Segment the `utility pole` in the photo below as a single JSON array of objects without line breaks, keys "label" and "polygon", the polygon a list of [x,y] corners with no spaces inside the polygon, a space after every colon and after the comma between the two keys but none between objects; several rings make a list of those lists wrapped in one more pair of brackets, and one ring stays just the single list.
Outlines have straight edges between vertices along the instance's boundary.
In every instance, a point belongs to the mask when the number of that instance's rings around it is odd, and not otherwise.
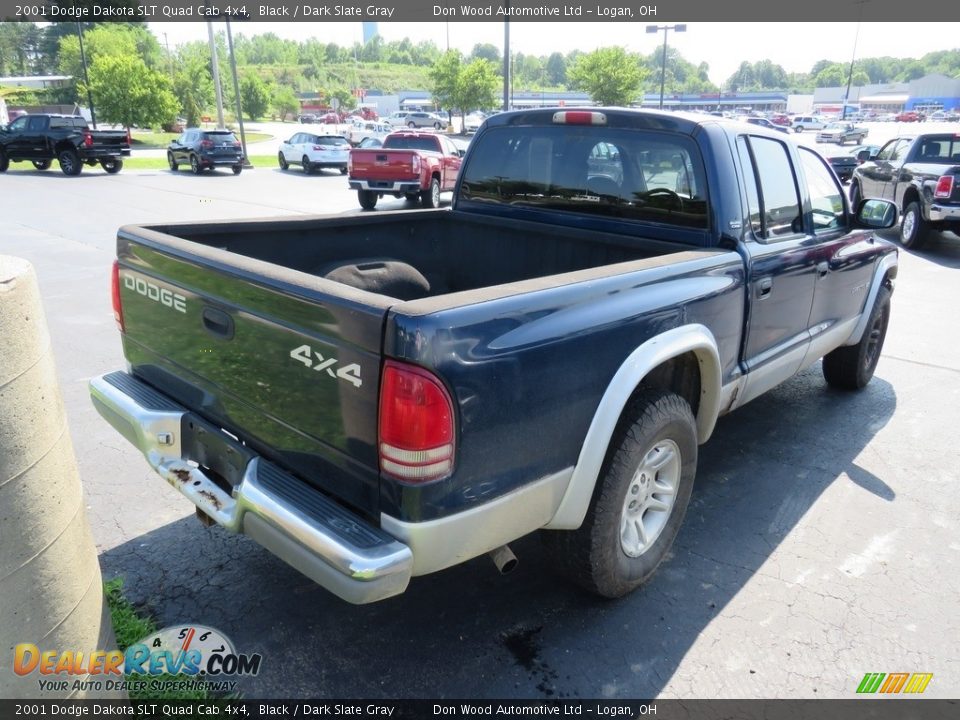
[{"label": "utility pole", "polygon": [[506,14],[504,24],[504,44],[503,67],[503,111],[510,110],[511,84],[510,39],[509,30],[509,24],[510,0],[506,0],[505,4]]},{"label": "utility pole", "polygon": [[846,120],[847,108],[852,81],[852,77],[856,54],[856,50],[861,22],[863,7],[870,0],[859,0],[858,4],[858,17],[852,55],[848,75],[848,79],[841,112],[841,120]]},{"label": "utility pole", "polygon": [[[218,58],[212,23],[209,19],[207,22],[208,38],[211,54],[212,72],[215,88],[216,99],[218,118],[218,129],[225,129],[222,90],[218,64]],[[207,0],[205,0],[205,6],[209,7]]]},{"label": "utility pole", "polygon": [[661,80],[660,87],[659,110],[663,109],[665,78],[665,71],[667,48],[667,35],[669,30],[673,30],[678,33],[686,31],[686,24],[678,24],[665,26],[650,25],[646,26],[646,34],[654,34],[662,30],[664,34],[663,50],[661,66]]},{"label": "utility pole", "polygon": [[253,167],[248,157],[244,125],[243,121],[241,100],[235,56],[229,15],[225,19],[228,45],[233,83],[235,93],[237,118],[239,126],[244,162],[244,167]]},{"label": "utility pole", "polygon": [[79,45],[84,76],[84,80],[87,92],[88,102],[90,108],[92,128],[97,130],[97,124],[90,83],[88,75],[88,71],[83,42],[82,26],[80,22],[76,22],[79,40]]}]

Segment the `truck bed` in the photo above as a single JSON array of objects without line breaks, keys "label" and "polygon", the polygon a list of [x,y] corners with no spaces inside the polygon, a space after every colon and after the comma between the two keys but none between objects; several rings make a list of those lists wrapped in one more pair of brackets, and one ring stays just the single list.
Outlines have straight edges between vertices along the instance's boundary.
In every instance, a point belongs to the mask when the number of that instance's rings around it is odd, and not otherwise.
[{"label": "truck bed", "polygon": [[[220,260],[230,257],[216,251],[225,251],[311,275],[332,279],[394,299],[412,300],[486,288],[695,250],[688,245],[526,221],[487,218],[473,214],[427,210],[354,217],[328,217],[136,226],[121,229],[121,239],[126,233],[138,240],[154,240],[162,246]],[[348,273],[335,272],[344,266],[365,265],[387,261],[386,273],[400,273],[413,268],[429,285],[412,291],[403,283],[352,281]]]}]

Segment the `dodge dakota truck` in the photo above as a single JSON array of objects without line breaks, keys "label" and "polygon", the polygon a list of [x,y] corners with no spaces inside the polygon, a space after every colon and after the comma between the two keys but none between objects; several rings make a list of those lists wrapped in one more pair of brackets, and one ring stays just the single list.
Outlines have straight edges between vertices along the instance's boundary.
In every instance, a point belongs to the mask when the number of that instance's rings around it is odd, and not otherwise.
[{"label": "dodge dakota truck", "polygon": [[111,174],[119,172],[123,165],[123,158],[130,155],[130,136],[128,131],[105,131],[88,129],[85,118],[72,116],[36,114],[21,116],[0,131],[0,172],[6,172],[10,161],[31,161],[37,170],[47,170],[51,165],[53,160],[57,160],[64,175],[73,176],[80,174],[84,164],[92,166],[99,163],[106,172]]},{"label": "dodge dakota truck", "polygon": [[441,193],[453,190],[462,161],[463,152],[446,137],[430,132],[419,132],[412,130],[387,134],[380,149],[352,149],[348,161],[348,180],[350,188],[358,191],[358,199],[362,208],[369,210],[375,207],[379,198],[386,194],[405,197],[410,202],[421,200],[424,207],[438,208]]},{"label": "dodge dakota truck", "polygon": [[933,232],[947,230],[960,231],[960,136],[949,133],[932,133],[915,136],[894,138],[880,148],[879,152],[854,170],[850,188],[851,203],[857,203],[862,198],[883,198],[894,202],[902,213],[900,240],[905,248],[920,249]]},{"label": "dodge dakota truck", "polygon": [[598,108],[508,112],[488,119],[466,155],[452,207],[344,216],[134,225],[119,228],[111,294],[128,367],[91,380],[91,397],[101,416],[138,449],[156,471],[195,505],[200,519],[246,534],[341,598],[360,604],[403,593],[410,580],[489,553],[501,569],[516,563],[507,544],[539,530],[559,571],[599,596],[619,597],[644,582],[664,559],[683,519],[696,473],[698,446],[709,439],[719,418],[821,359],[826,382],[840,388],[861,389],[873,376],[886,332],[898,256],[895,246],[874,235],[897,221],[893,203],[869,199],[852,208],[825,159],[776,132],[704,116]]}]

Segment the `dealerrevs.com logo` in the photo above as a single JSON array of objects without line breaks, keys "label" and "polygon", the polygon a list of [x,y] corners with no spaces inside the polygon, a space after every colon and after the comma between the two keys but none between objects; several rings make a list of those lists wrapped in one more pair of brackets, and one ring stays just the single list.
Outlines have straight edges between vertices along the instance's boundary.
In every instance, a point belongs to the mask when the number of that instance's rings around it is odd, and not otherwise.
[{"label": "dealerrevs.com logo", "polygon": [[80,651],[41,649],[33,643],[21,643],[14,647],[14,672],[22,677],[37,673],[39,690],[52,691],[79,690],[85,691],[116,690],[186,690],[202,688],[214,692],[231,692],[236,688],[236,677],[258,675],[262,660],[261,654],[238,654],[232,643],[224,634],[213,628],[197,625],[181,625],[168,627],[130,646],[125,650],[102,650],[86,653]]},{"label": "dealerrevs.com logo", "polygon": [[857,689],[857,694],[920,694],[924,692],[933,677],[933,673],[866,673]]}]

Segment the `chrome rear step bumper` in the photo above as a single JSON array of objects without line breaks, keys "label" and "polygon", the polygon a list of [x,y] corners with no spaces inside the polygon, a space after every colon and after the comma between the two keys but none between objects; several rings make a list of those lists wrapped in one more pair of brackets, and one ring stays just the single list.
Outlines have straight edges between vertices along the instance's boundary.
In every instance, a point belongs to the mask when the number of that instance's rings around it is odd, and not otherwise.
[{"label": "chrome rear step bumper", "polygon": [[348,602],[359,604],[372,602],[400,594],[406,589],[413,570],[413,554],[408,546],[344,508],[316,490],[250,451],[247,447],[221,433],[215,444],[224,447],[222,462],[225,467],[238,467],[239,482],[228,492],[183,454],[185,428],[206,422],[126,372],[113,372],[90,380],[91,401],[103,418],[144,454],[152,468],[218,524],[234,532],[243,533],[322,586]]}]

